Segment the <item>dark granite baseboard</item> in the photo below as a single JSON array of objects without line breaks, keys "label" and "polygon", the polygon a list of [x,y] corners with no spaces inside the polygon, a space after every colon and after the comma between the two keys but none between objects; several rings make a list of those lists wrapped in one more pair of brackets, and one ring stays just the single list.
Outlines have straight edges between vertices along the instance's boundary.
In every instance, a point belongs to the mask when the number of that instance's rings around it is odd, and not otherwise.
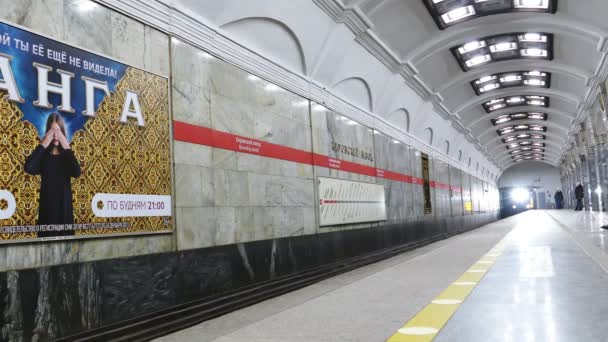
[{"label": "dark granite baseboard", "polygon": [[82,263],[0,273],[0,341],[18,342],[51,340],[150,313],[165,308],[206,297],[211,297],[246,286],[299,272],[352,257],[415,242],[466,231],[496,221],[497,214],[479,214],[470,216],[427,219],[415,222],[387,223],[384,227],[343,231],[320,234],[260,241],[202,249]]}]

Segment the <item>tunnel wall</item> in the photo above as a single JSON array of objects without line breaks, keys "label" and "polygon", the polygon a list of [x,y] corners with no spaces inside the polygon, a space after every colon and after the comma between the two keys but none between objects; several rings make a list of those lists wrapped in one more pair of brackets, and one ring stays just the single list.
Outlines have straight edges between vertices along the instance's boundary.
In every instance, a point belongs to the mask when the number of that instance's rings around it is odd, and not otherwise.
[{"label": "tunnel wall", "polygon": [[[24,26],[72,45],[83,47],[155,73],[170,76],[174,143],[172,152],[175,231],[171,234],[3,245],[0,249],[0,341],[27,341],[44,336],[55,338],[149,313],[164,308],[352,257],[400,245],[446,237],[496,220],[498,208],[496,186],[434,156],[429,156],[431,212],[425,213],[422,177],[421,151],[306,99],[279,88],[205,52],[111,10],[87,14],[77,10],[75,2],[66,0],[49,7],[39,3],[11,2],[0,15],[7,22]],[[326,177],[385,185],[387,221],[320,227],[317,177]],[[205,134],[225,134],[232,139],[245,139],[289,153],[267,155],[253,151],[238,151],[199,141],[196,137]],[[357,148],[367,154],[345,152],[335,144]],[[308,153],[314,158],[302,162],[293,156]]]}]

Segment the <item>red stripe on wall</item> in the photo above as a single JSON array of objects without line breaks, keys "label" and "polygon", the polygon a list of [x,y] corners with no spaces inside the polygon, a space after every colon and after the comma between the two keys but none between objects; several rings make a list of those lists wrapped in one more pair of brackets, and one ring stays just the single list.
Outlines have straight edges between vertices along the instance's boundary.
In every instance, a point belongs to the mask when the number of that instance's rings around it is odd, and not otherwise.
[{"label": "red stripe on wall", "polygon": [[371,176],[375,177],[377,172],[375,167],[368,166],[352,162],[341,160],[326,156],[314,153],[313,156],[313,165],[333,169],[355,173],[365,175]]},{"label": "red stripe on wall", "polygon": [[[424,185],[424,179],[391,171],[360,164],[285,146],[219,131],[209,128],[190,124],[174,120],[174,139],[180,141],[256,155],[277,159],[322,167],[354,173],[419,185]],[[450,190],[451,186],[431,181],[431,187]]]},{"label": "red stripe on wall", "polygon": [[186,123],[174,121],[174,139],[180,141],[198,144],[207,146],[267,157],[277,159],[312,165],[312,153],[306,151],[236,135]]}]

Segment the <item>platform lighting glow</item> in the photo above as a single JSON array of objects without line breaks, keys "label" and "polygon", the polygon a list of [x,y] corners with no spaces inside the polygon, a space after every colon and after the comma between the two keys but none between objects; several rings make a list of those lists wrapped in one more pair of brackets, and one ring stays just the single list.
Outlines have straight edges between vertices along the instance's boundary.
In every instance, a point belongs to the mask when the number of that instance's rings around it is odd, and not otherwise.
[{"label": "platform lighting glow", "polygon": [[490,107],[491,112],[492,111],[500,109],[505,107],[507,105],[503,104],[497,104]]},{"label": "platform lighting glow", "polygon": [[530,197],[529,191],[527,189],[521,188],[515,188],[511,193],[511,198],[517,203],[524,203],[528,201]]},{"label": "platform lighting glow", "polygon": [[598,184],[598,186],[595,190],[595,193],[600,196],[601,196],[602,192],[601,188]]},{"label": "platform lighting glow", "polygon": [[441,18],[445,24],[449,24],[462,19],[465,18],[472,16],[476,14],[474,7],[471,5],[468,6],[456,8],[442,15],[441,14]]},{"label": "platform lighting glow", "polygon": [[248,75],[248,80],[252,81],[256,81],[260,79],[260,78],[254,75]]}]

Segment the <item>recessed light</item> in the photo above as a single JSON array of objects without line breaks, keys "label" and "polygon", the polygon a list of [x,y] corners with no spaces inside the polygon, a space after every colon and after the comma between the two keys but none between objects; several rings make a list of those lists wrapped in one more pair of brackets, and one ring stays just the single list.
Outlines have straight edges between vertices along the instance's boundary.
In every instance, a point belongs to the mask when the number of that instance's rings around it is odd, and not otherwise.
[{"label": "recessed light", "polygon": [[484,54],[486,55],[478,55],[470,59],[465,62],[468,67],[472,67],[480,65],[488,62],[491,61],[491,56],[488,54]]},{"label": "recessed light", "polygon": [[479,91],[483,93],[484,92],[490,91],[496,89],[500,87],[501,86],[497,83],[492,83],[494,84],[488,84],[480,88]]},{"label": "recessed light", "polygon": [[493,80],[494,80],[498,77],[491,75],[493,76],[486,76],[482,77],[474,82],[476,82],[476,84],[479,84],[487,82]]},{"label": "recessed light", "polygon": [[481,95],[483,93],[497,89],[521,86],[539,87],[550,88],[551,73],[548,73],[535,70],[531,71],[516,71],[493,74],[494,75],[487,75],[471,82],[470,83],[477,95]]},{"label": "recessed light", "polygon": [[549,0],[514,0],[514,7],[520,9],[548,9],[549,7]]},{"label": "recessed light", "polygon": [[527,80],[524,80],[524,84],[532,86],[544,86],[545,84],[545,82],[539,79],[531,79]]},{"label": "recessed light", "polygon": [[501,52],[513,50],[517,49],[517,44],[513,42],[502,42],[504,43],[500,43],[490,46],[490,48],[491,52],[495,53],[496,52]]},{"label": "recessed light", "polygon": [[508,103],[519,103],[524,101],[525,100],[521,97],[512,97],[507,100]]},{"label": "recessed light", "polygon": [[457,50],[462,54],[464,54],[485,47],[486,45],[485,41],[472,41],[465,44]]},{"label": "recessed light", "polygon": [[525,49],[521,49],[520,51],[522,56],[527,57],[547,57],[547,50],[538,48],[529,48]]},{"label": "recessed light", "polygon": [[474,15],[476,14],[475,10],[473,6],[464,6],[466,7],[461,7],[453,9],[445,14],[441,15],[441,18],[445,24],[449,24]]},{"label": "recessed light", "polygon": [[[511,33],[485,37],[469,41],[458,46],[451,48],[452,53],[458,61],[462,69],[466,71],[486,63],[507,60],[522,58],[529,58],[550,59],[553,50],[552,39],[553,35],[546,33]],[[465,1],[474,1],[472,0],[462,0]]]},{"label": "recessed light", "polygon": [[522,77],[518,75],[507,75],[503,77],[501,77],[500,81],[505,83],[519,81],[523,78]]},{"label": "recessed light", "polygon": [[545,106],[545,102],[544,101],[536,100],[532,100],[527,102],[529,104],[527,105],[538,106]]},{"label": "recessed light", "polygon": [[555,13],[557,0],[423,0],[428,10],[438,26],[442,30],[454,25],[479,17],[502,13],[517,12],[526,12]]}]

